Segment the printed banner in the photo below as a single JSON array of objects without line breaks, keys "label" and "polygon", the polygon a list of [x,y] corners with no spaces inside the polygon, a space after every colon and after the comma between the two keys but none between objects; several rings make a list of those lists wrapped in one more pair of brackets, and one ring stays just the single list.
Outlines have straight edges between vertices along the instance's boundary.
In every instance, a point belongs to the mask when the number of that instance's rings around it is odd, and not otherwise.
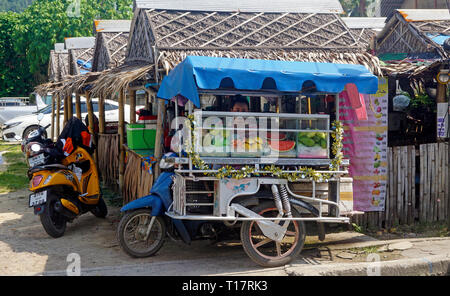
[{"label": "printed banner", "polygon": [[383,78],[379,78],[379,88],[377,93],[373,95],[363,95],[367,114],[367,120],[358,120],[366,115],[356,114],[362,110],[356,110],[352,105],[349,97],[346,92],[340,93],[340,106],[341,114],[340,119],[343,123],[344,129],[343,151],[345,158],[350,159],[349,173],[353,180],[353,200],[354,210],[359,211],[384,211],[387,177],[387,143],[388,91],[387,80]]}]

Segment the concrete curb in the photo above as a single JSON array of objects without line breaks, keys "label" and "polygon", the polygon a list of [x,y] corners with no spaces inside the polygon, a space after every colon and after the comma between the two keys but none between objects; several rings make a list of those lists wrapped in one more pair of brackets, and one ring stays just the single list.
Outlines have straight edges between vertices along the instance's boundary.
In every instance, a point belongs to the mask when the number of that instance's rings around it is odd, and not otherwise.
[{"label": "concrete curb", "polygon": [[446,237],[440,238],[442,237],[431,237],[429,238],[409,238],[389,240],[383,240],[369,241],[353,243],[352,242],[350,247],[348,243],[325,244],[319,244],[314,246],[314,248],[326,248],[330,250],[345,250],[351,248],[362,248],[367,247],[382,246],[396,243],[405,242],[409,242],[414,243],[426,241],[435,241],[450,240],[450,238]]},{"label": "concrete curb", "polygon": [[294,265],[285,266],[286,273],[291,276],[368,276],[372,275],[389,276],[411,276],[450,275],[450,256],[446,255],[436,255],[427,257],[378,262],[369,262],[347,263],[332,264],[308,266],[298,264]]}]

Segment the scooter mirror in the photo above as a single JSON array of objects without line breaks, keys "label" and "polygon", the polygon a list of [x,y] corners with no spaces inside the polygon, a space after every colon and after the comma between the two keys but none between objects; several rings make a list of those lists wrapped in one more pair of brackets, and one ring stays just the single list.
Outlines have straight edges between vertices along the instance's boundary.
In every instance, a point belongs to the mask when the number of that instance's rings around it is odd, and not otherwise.
[{"label": "scooter mirror", "polygon": [[44,117],[44,114],[43,113],[39,113],[37,116],[37,120],[40,122]]}]

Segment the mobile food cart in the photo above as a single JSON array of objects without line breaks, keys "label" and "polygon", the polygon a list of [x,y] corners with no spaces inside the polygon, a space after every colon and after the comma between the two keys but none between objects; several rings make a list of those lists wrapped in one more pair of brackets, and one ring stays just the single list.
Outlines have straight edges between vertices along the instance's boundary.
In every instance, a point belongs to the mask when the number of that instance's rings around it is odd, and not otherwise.
[{"label": "mobile food cart", "polygon": [[[339,94],[349,82],[355,84],[360,93],[376,93],[378,86],[378,79],[361,65],[338,64],[189,56],[163,79],[157,94],[159,98],[174,102],[175,117],[172,121],[173,128],[178,131],[172,138],[172,152],[161,161],[162,168],[171,168],[170,174],[163,173],[155,183],[150,195],[125,206],[122,210],[128,212],[119,225],[119,238],[124,251],[134,256],[153,254],[161,247],[164,235],[156,233],[166,231],[165,223],[170,220],[184,241],[189,242],[207,229],[214,233],[217,224],[228,227],[240,227],[240,237],[245,251],[254,262],[263,266],[279,266],[291,262],[301,251],[305,238],[305,221],[348,223],[350,218],[341,215],[340,198],[340,180],[347,172],[348,161],[342,158],[343,125],[339,122]],[[246,100],[249,109],[244,112],[233,112],[233,101],[243,103],[242,98]],[[140,241],[154,240],[141,254],[134,248]],[[329,184],[325,195],[318,192],[317,184]],[[151,208],[146,219],[142,220],[142,208]],[[321,101],[312,109],[311,100]],[[305,184],[309,188],[305,194],[301,194]],[[139,214],[140,220],[132,221]]]}]

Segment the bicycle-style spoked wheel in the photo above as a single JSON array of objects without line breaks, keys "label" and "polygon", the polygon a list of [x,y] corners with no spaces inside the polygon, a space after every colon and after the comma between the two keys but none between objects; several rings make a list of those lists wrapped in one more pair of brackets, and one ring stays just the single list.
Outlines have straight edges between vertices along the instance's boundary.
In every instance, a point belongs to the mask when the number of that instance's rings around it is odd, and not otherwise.
[{"label": "bicycle-style spoked wheel", "polygon": [[138,210],[126,214],[120,221],[117,234],[119,243],[122,249],[128,254],[133,257],[147,257],[156,253],[162,246],[164,242],[166,230],[165,222],[163,218],[158,216],[151,216],[150,211],[148,210]]},{"label": "bicycle-style spoked wheel", "polygon": [[[241,238],[244,250],[251,259],[256,263],[265,267],[271,267],[282,266],[290,262],[295,259],[302,249],[304,244],[306,233],[303,221],[281,221],[275,222],[281,225],[285,223],[289,223],[284,238],[279,242],[273,240],[265,236],[256,221],[246,221],[242,223],[241,232]],[[252,210],[264,217],[277,217],[278,211],[273,202],[269,201],[262,203]],[[300,217],[299,213],[294,209],[292,209],[293,217]]]}]

